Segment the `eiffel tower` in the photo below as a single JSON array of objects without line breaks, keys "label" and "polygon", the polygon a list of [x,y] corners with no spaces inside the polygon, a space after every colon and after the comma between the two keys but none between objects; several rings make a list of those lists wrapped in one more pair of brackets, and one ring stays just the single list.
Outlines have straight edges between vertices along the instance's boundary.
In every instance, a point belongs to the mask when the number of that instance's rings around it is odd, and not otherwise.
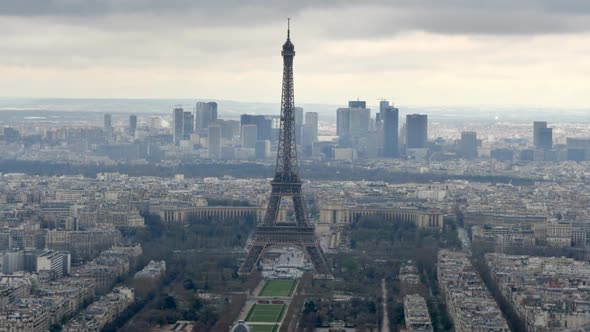
[{"label": "eiffel tower", "polygon": [[[257,263],[267,250],[272,247],[295,247],[302,251],[312,263],[317,274],[329,274],[329,270],[321,248],[315,236],[314,227],[309,223],[302,191],[302,183],[299,176],[296,144],[294,104],[293,69],[293,59],[295,55],[294,46],[290,39],[290,26],[288,26],[287,39],[282,48],[283,64],[282,98],[281,103],[280,132],[275,173],[271,183],[272,189],[263,224],[257,226],[253,238],[253,243],[245,260],[240,269],[240,274],[247,274],[257,267]],[[281,200],[285,195],[292,198],[295,215],[295,223],[277,223],[277,219]]]}]

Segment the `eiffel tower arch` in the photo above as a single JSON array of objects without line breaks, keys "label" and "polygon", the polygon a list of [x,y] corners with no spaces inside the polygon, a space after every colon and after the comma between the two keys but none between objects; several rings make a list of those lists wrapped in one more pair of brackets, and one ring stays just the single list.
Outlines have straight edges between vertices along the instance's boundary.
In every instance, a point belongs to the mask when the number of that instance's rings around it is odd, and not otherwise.
[{"label": "eiffel tower arch", "polygon": [[[294,46],[290,39],[290,29],[288,29],[286,41],[282,47],[283,65],[283,74],[280,125],[280,131],[275,172],[274,177],[271,183],[272,188],[263,223],[256,227],[251,247],[246,258],[238,271],[242,274],[247,274],[257,267],[258,262],[268,249],[278,246],[288,246],[297,248],[305,254],[312,264],[316,273],[321,274],[329,274],[329,269],[318,241],[315,235],[314,228],[309,222],[302,189],[302,183],[299,175],[296,142],[294,104],[293,59],[295,55]],[[295,223],[277,223],[280,205],[283,197],[290,197],[293,202],[295,217]]]}]

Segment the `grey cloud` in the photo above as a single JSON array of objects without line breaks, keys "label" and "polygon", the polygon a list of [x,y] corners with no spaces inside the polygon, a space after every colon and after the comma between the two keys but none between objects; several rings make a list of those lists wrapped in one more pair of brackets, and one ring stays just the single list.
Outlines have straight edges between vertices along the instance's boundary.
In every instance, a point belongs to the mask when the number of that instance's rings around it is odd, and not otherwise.
[{"label": "grey cloud", "polygon": [[[171,25],[182,24],[193,26],[247,26],[282,22],[286,16],[301,17],[312,14],[317,10],[332,12],[334,19],[321,29],[332,37],[365,37],[389,35],[408,30],[420,30],[438,33],[457,34],[488,34],[493,35],[516,34],[526,35],[548,33],[580,32],[590,30],[587,21],[590,15],[590,0],[492,0],[369,0],[365,1],[335,0],[314,1],[216,0],[211,1],[171,0],[31,0],[8,1],[3,0],[0,4],[0,15],[21,17],[36,16],[52,17],[66,21],[71,20],[80,24],[110,16],[130,16],[156,15],[166,17]],[[339,12],[358,8],[373,8],[376,15],[361,16],[346,18],[362,24],[352,24],[347,20],[339,18]],[[132,24],[149,25],[150,21],[138,22]],[[120,28],[133,28],[125,25]],[[319,25],[327,22],[315,22]]]}]

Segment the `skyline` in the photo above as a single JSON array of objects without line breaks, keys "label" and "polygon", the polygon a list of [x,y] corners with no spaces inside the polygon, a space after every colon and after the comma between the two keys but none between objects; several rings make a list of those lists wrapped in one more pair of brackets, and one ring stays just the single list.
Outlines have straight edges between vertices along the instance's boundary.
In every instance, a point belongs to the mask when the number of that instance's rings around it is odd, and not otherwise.
[{"label": "skyline", "polygon": [[[464,0],[399,0],[390,8],[382,1],[360,6],[346,0],[265,5],[257,0],[247,6],[222,0],[214,6],[192,0],[102,0],[89,3],[76,0],[26,0],[14,6],[0,3],[0,12],[26,21],[47,23],[48,37],[38,38],[39,58],[0,55],[0,64],[31,63],[19,84],[47,93],[49,98],[0,98],[0,284],[0,330],[37,332],[146,331],[278,332],[283,331],[414,331],[549,332],[582,330],[590,327],[590,172],[590,113],[587,108],[569,108],[571,101],[586,107],[575,95],[588,89],[582,83],[586,60],[568,51],[586,49],[586,44],[563,44],[579,35],[590,36],[578,20],[588,5],[563,9],[547,0],[527,1],[528,7],[499,0],[507,11],[494,13],[495,4],[480,6]],[[548,53],[540,52],[521,41],[547,42],[553,37],[563,42]],[[56,94],[87,92],[109,94],[100,98],[59,99]],[[402,10],[394,29],[379,22],[391,9]],[[288,12],[297,14],[303,29],[291,31],[287,19],[277,19]],[[147,91],[181,96],[134,98],[132,94]],[[499,106],[446,106],[453,102],[503,103]],[[321,12],[333,14],[321,18],[323,31],[309,19]],[[203,19],[184,32],[185,20],[199,16]],[[532,99],[541,106],[513,106]],[[518,44],[479,54],[509,42]],[[28,53],[25,42],[13,53]],[[557,15],[549,22],[541,9]],[[52,76],[34,75],[50,67]],[[334,36],[330,22],[343,28]],[[128,29],[134,30],[133,45],[128,42]],[[527,19],[523,12],[537,12],[535,19]],[[61,31],[55,32],[51,22],[59,22]],[[197,42],[203,36],[216,45]]]},{"label": "skyline", "polygon": [[90,5],[80,1],[41,2],[30,0],[12,4],[0,4],[3,19],[0,25],[6,33],[0,39],[6,49],[0,57],[0,88],[4,97],[123,98],[200,98],[279,103],[280,91],[274,84],[281,76],[278,42],[284,38],[287,12],[292,19],[292,39],[298,50],[295,101],[300,103],[339,104],[358,96],[374,105],[380,97],[393,100],[399,105],[424,106],[497,106],[581,108],[587,107],[581,97],[590,93],[584,78],[590,70],[590,60],[583,56],[590,51],[590,33],[583,23],[590,13],[590,5],[580,0],[563,4],[546,1],[526,1],[516,4],[506,1],[478,4],[467,1],[399,1],[394,4],[373,1],[360,5],[350,1],[329,1],[299,4],[281,3],[269,5],[259,2],[247,6],[234,1],[222,1],[215,4],[172,1],[165,4],[154,1],[101,2]]}]

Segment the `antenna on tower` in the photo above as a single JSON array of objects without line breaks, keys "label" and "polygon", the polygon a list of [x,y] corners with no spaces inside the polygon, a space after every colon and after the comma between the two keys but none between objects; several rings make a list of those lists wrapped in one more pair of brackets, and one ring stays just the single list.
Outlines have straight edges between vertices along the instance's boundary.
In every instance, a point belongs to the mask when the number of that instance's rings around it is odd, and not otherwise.
[{"label": "antenna on tower", "polygon": [[[395,102],[395,98],[393,98],[387,99],[383,97],[379,97],[378,99],[377,97],[377,100],[382,101],[386,101],[392,105],[390,106],[394,106]],[[391,99],[391,102],[390,101]]]},{"label": "antenna on tower", "polygon": [[288,18],[288,39],[290,39],[290,18]]}]

